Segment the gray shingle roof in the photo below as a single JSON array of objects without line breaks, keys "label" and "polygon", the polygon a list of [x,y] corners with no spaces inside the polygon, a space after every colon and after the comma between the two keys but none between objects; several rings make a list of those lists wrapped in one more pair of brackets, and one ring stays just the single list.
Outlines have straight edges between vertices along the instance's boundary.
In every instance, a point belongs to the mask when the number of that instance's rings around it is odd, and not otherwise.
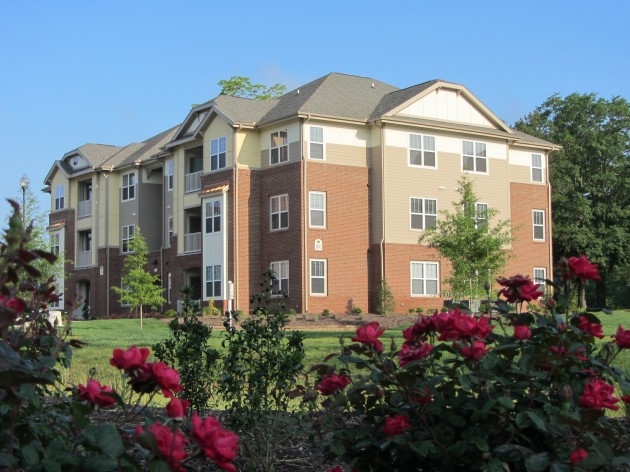
[{"label": "gray shingle roof", "polygon": [[392,92],[384,96],[380,103],[376,106],[369,119],[377,119],[393,109],[407,101],[438,82],[440,80],[435,79],[430,81],[410,87]]},{"label": "gray shingle roof", "polygon": [[96,144],[92,144],[88,143],[76,149],[65,154],[63,158],[79,153],[87,159],[94,168],[98,168],[102,165],[123,148],[119,146]]}]

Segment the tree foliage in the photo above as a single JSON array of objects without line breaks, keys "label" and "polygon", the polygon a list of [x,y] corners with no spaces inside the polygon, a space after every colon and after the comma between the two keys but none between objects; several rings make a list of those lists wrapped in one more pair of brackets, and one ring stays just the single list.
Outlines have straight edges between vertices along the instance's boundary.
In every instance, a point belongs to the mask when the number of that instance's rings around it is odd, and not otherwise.
[{"label": "tree foliage", "polygon": [[[601,307],[606,306],[606,286],[616,269],[630,264],[630,161],[630,104],[625,98],[617,97],[607,100],[592,94],[580,94],[574,93],[563,98],[555,94],[514,125],[517,129],[561,145],[562,149],[550,157],[550,181],[552,185],[553,246],[555,260],[565,257],[585,255],[592,261],[599,264],[601,279],[596,285],[596,304]],[[584,306],[584,288],[581,297]]]},{"label": "tree foliage", "polygon": [[254,84],[248,77],[242,76],[233,76],[228,79],[219,80],[218,84],[221,88],[220,94],[260,100],[280,97],[286,90],[286,86],[282,84],[278,83],[271,86],[267,86],[263,84]]},{"label": "tree foliage", "polygon": [[471,181],[465,177],[458,181],[460,200],[453,202],[453,212],[442,211],[438,226],[426,229],[419,239],[419,243],[425,243],[439,252],[441,256],[449,260],[452,266],[452,273],[446,281],[450,286],[454,298],[480,298],[486,296],[484,284],[494,279],[506,264],[508,255],[506,247],[511,241],[509,230],[509,220],[493,222],[497,213],[497,209],[489,208],[484,216],[477,213],[477,198]]},{"label": "tree foliage", "polygon": [[148,247],[146,242],[139,229],[129,243],[130,254],[125,257],[123,264],[124,275],[122,277],[122,287],[112,287],[113,290],[120,295],[120,302],[129,305],[131,309],[138,309],[142,329],[143,306],[147,306],[156,307],[166,302],[162,295],[163,290],[159,283],[159,277],[148,272],[145,268],[147,264]]}]

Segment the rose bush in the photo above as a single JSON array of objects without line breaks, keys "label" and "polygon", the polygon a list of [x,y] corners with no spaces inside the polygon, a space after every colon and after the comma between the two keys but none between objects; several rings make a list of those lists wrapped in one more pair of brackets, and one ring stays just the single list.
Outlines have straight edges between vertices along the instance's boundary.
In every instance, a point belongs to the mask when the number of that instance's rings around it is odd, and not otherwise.
[{"label": "rose bush", "polygon": [[[522,309],[542,295],[542,290],[527,277],[498,278],[501,299],[493,304],[493,315],[469,316],[456,309],[423,317],[403,332],[404,343],[399,347],[393,340],[387,350],[379,342],[383,331],[377,323],[359,328],[350,345],[343,344],[334,364],[315,366],[322,380],[318,383],[320,411],[314,424],[317,435],[326,451],[351,463],[353,471],[452,471],[456,470],[527,471],[613,470],[630,466],[630,455],[620,438],[630,438],[622,423],[605,414],[630,400],[630,383],[626,372],[612,366],[611,362],[621,350],[630,348],[630,331],[621,327],[599,350],[594,340],[604,337],[599,319],[593,313],[555,313],[559,303],[547,305],[551,313],[547,315]],[[572,284],[598,278],[597,268],[582,257],[567,260],[565,278]],[[518,313],[507,312],[505,301],[517,303]],[[346,380],[342,383],[332,382],[335,375]],[[306,399],[318,397],[310,391]]]}]

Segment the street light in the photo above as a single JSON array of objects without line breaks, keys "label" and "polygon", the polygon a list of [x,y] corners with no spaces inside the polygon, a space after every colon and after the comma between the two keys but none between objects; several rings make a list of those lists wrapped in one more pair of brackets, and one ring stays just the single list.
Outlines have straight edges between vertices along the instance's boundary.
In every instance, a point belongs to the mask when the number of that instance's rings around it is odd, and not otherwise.
[{"label": "street light", "polygon": [[30,185],[30,181],[25,173],[22,177],[20,180],[20,186],[22,190],[23,195],[23,199],[22,212],[23,222],[25,222],[26,202],[25,204],[26,199],[25,194],[26,196],[26,191]]}]

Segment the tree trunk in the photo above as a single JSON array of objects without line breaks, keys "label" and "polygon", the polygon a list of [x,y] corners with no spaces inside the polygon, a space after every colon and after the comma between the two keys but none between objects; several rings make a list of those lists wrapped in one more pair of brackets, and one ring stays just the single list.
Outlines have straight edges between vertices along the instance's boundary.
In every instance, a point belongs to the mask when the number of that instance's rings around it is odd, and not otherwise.
[{"label": "tree trunk", "polygon": [[141,331],[143,328],[143,313],[142,306],[141,304],[139,308],[140,321],[140,325]]},{"label": "tree trunk", "polygon": [[578,307],[580,310],[584,310],[587,308],[586,297],[585,283],[580,280],[577,280],[577,294],[578,298],[577,303]]},{"label": "tree trunk", "polygon": [[606,299],[606,284],[604,280],[600,279],[595,282],[595,286],[596,290],[595,294],[596,296],[596,304],[597,308],[607,308]]}]

